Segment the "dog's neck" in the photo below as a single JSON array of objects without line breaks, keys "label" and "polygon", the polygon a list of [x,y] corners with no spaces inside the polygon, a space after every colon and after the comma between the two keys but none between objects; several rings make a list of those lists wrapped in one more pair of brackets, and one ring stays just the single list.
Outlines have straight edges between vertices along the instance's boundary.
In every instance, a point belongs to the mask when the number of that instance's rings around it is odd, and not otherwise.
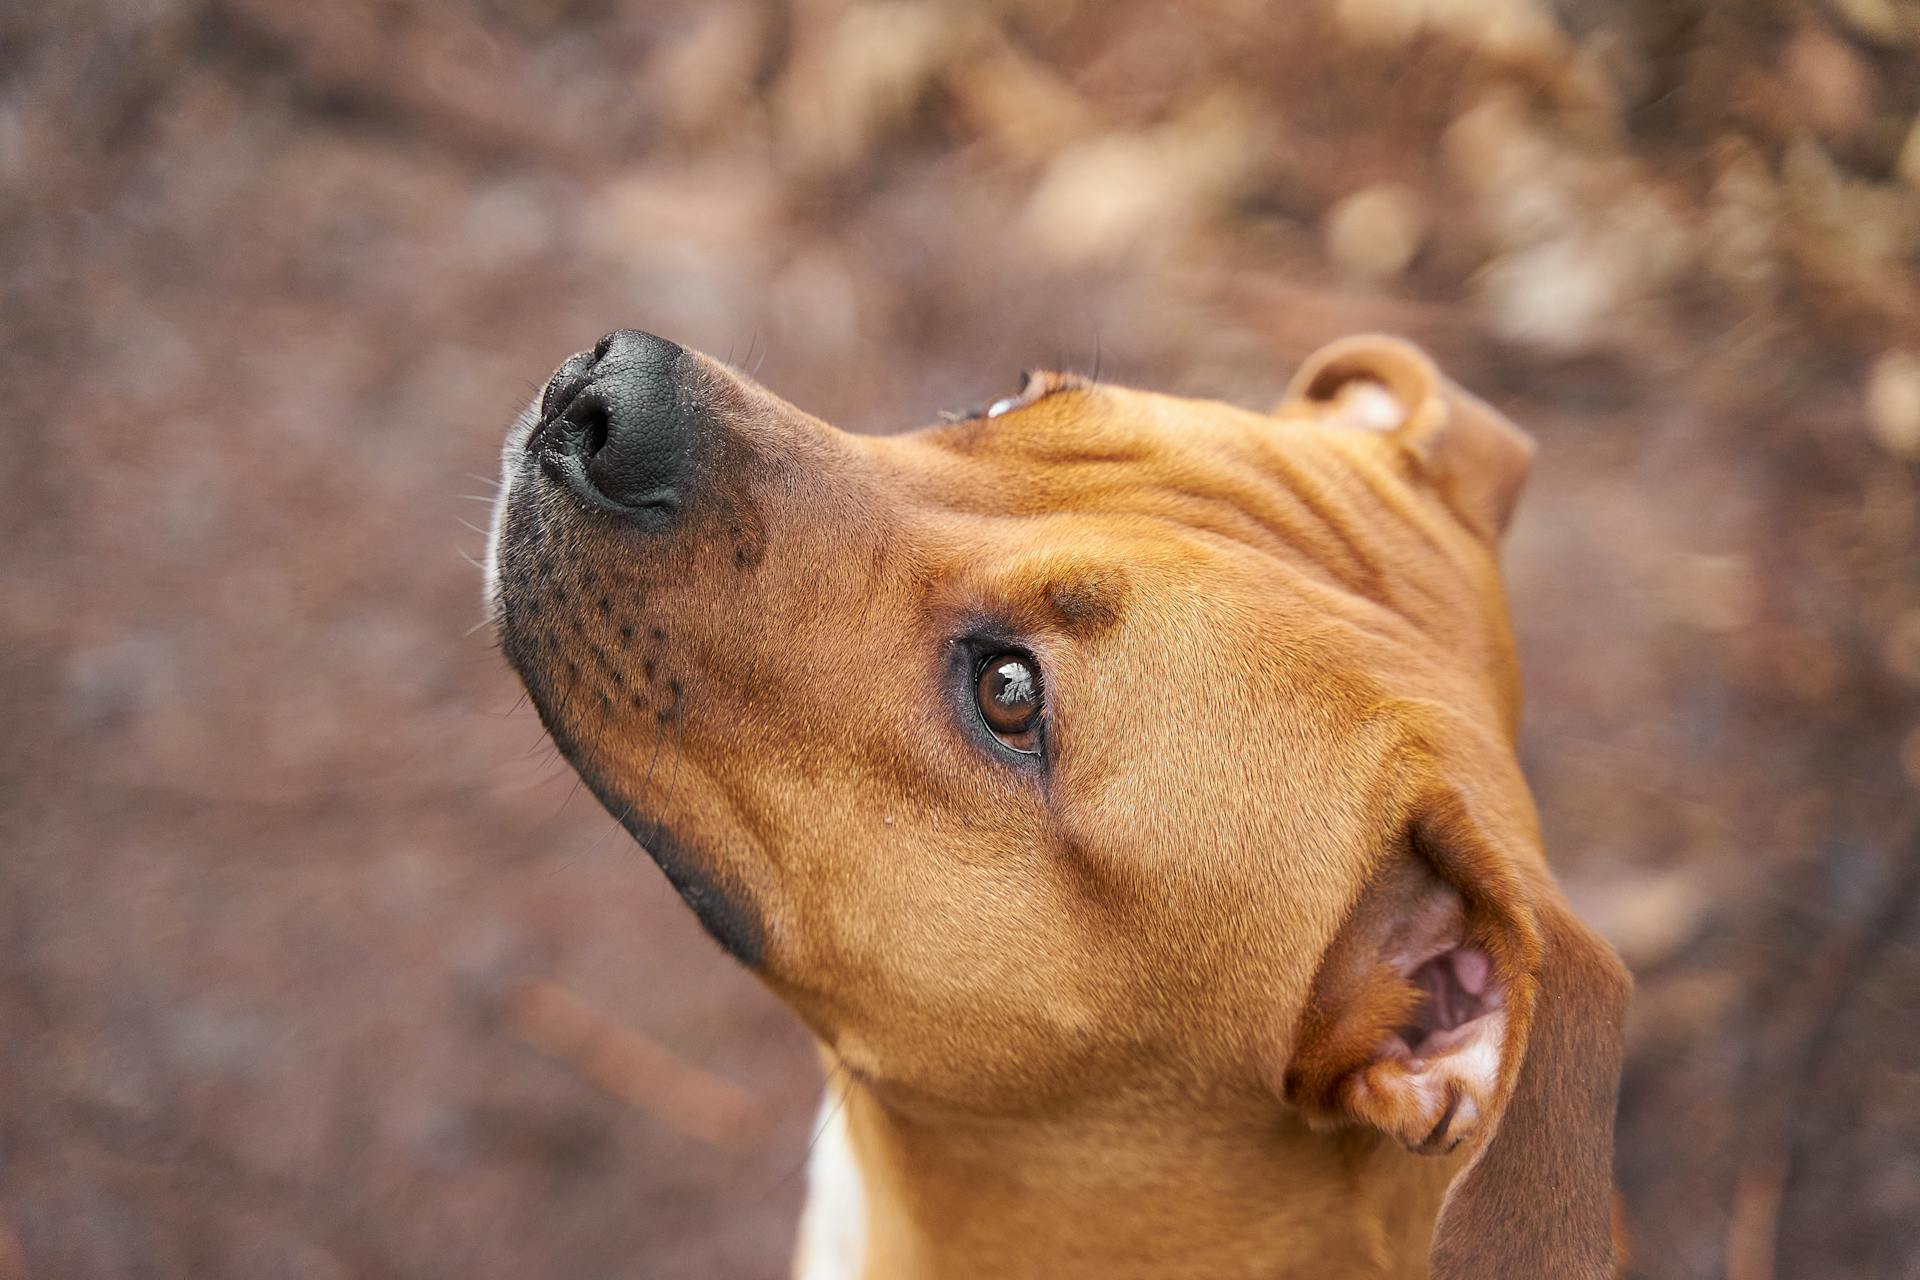
[{"label": "dog's neck", "polygon": [[796,1274],[800,1280],[1001,1276],[1072,1280],[1081,1277],[1170,1276],[1243,1277],[1313,1276],[1424,1277],[1432,1225],[1457,1160],[1416,1157],[1360,1132],[1323,1135],[1288,1117],[1156,1111],[1149,1115],[930,1121],[901,1114],[855,1083],[841,1103],[830,1097],[813,1159],[813,1182]]}]

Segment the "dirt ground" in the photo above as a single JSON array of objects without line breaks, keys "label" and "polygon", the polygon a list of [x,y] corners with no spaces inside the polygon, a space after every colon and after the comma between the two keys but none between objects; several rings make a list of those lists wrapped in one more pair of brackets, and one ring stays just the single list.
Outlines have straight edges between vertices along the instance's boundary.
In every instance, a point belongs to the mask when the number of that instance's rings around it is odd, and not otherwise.
[{"label": "dirt ground", "polygon": [[1507,552],[1530,699],[1524,750],[1567,890],[1638,975],[1617,1156],[1639,1277],[1920,1277],[1920,7],[1911,0],[1386,0],[1024,3],[533,0],[64,0],[0,10],[0,1277],[760,1277],[782,1273],[820,1074],[800,1027],[701,935],[661,877],[556,760],[477,621],[484,506],[504,424],[558,361],[612,327],[642,326],[731,359],[795,402],[850,429],[893,431],[1008,390],[1028,363],[1261,405],[1319,341],[1364,328],[1406,332],[1538,435],[1542,459]]}]

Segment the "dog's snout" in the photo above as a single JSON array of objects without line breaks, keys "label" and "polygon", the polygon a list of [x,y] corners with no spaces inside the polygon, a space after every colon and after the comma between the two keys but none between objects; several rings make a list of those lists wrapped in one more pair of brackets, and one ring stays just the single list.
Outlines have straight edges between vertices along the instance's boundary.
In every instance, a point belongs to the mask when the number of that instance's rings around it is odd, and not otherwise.
[{"label": "dog's snout", "polygon": [[589,505],[637,518],[670,514],[679,504],[704,414],[689,396],[685,381],[693,364],[679,345],[646,333],[626,329],[607,335],[589,352],[578,353],[563,364],[542,395],[540,425],[527,447],[538,451],[543,468]]}]

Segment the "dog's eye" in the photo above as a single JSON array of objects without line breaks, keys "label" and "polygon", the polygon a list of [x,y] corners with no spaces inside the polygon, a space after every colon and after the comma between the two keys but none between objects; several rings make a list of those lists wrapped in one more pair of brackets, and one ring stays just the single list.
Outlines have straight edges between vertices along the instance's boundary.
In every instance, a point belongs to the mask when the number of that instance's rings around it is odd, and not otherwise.
[{"label": "dog's eye", "polygon": [[976,701],[983,723],[1001,743],[1013,750],[1028,754],[1037,754],[1039,750],[1039,732],[1043,701],[1039,671],[1032,659],[1022,654],[1003,652],[988,659],[980,668],[976,680]]}]

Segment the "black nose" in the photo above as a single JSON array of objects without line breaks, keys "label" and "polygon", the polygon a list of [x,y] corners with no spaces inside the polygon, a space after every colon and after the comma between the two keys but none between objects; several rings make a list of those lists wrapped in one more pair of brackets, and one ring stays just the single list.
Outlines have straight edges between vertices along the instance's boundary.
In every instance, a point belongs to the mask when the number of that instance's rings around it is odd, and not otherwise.
[{"label": "black nose", "polygon": [[642,520],[669,515],[679,504],[703,416],[687,394],[686,380],[694,364],[680,346],[644,332],[625,330],[606,335],[591,351],[577,354],[562,366],[542,394],[541,421],[527,447],[538,452],[543,469],[589,505]]}]

